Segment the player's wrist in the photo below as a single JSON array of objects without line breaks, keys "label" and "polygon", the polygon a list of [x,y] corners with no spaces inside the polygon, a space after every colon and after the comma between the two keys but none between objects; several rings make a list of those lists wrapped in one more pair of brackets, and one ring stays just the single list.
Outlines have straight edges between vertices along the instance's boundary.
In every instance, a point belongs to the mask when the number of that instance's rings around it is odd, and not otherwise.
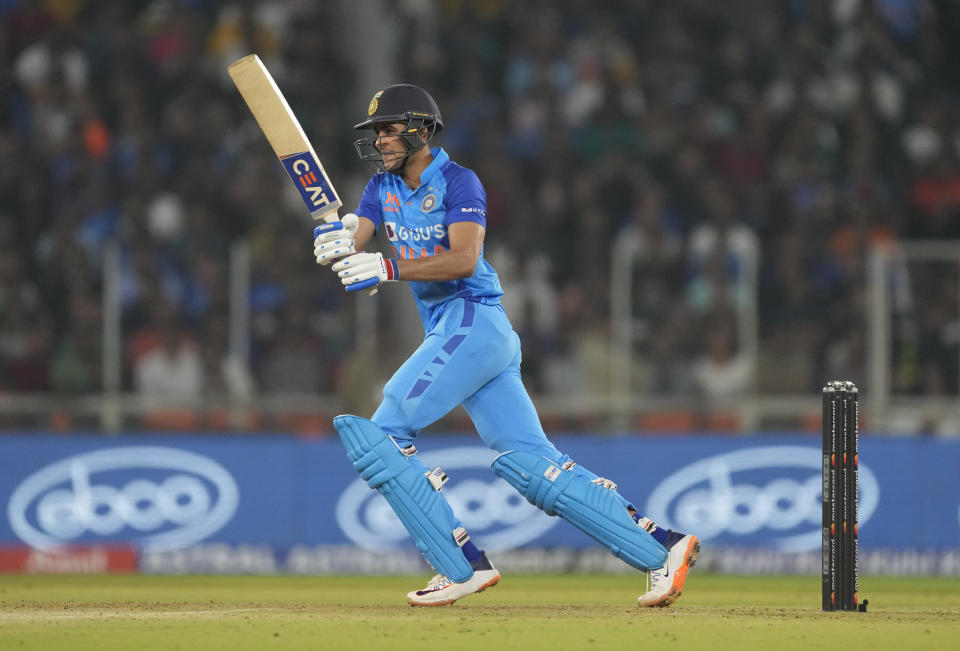
[{"label": "player's wrist", "polygon": [[384,265],[387,276],[386,281],[394,281],[399,280],[399,266],[398,261],[394,258],[384,258]]}]

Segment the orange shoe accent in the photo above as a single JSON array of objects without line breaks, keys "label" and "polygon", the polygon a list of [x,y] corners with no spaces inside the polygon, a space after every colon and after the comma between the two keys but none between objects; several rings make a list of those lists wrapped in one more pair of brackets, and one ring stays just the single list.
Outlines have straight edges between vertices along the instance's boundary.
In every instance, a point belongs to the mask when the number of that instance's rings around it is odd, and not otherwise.
[{"label": "orange shoe accent", "polygon": [[685,560],[681,567],[674,571],[672,583],[671,587],[664,599],[654,605],[661,607],[669,606],[681,596],[683,587],[690,568],[694,566],[700,550],[700,544],[699,540],[696,536],[692,536],[685,551]]},{"label": "orange shoe accent", "polygon": [[[670,605],[681,596],[688,572],[694,566],[701,547],[699,539],[695,536],[685,536],[684,548],[678,547],[680,540],[670,549],[667,562],[662,568],[651,571],[650,581],[651,585],[647,592],[638,598],[638,604],[642,607],[665,607]],[[675,567],[671,573],[669,570]]]}]

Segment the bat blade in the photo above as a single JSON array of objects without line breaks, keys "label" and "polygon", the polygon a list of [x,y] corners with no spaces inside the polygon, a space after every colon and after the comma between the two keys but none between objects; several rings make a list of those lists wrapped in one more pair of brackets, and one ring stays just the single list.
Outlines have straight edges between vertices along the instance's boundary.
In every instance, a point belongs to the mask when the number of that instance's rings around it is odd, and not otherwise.
[{"label": "bat blade", "polygon": [[334,221],[338,219],[338,211],[342,204],[336,192],[305,133],[279,88],[267,69],[256,54],[251,54],[236,61],[228,67],[228,73],[294,184],[312,217],[316,220]]}]

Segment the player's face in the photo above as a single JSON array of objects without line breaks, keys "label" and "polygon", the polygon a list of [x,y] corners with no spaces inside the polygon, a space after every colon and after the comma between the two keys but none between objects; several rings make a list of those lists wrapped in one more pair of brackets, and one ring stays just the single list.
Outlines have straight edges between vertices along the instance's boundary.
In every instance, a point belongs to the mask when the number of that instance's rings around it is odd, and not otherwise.
[{"label": "player's face", "polygon": [[405,144],[399,136],[407,126],[403,123],[389,123],[391,124],[377,125],[373,128],[377,138],[375,144],[376,148],[383,154],[383,161],[384,169],[388,170],[392,169],[401,164],[404,157],[407,153],[407,148]]}]

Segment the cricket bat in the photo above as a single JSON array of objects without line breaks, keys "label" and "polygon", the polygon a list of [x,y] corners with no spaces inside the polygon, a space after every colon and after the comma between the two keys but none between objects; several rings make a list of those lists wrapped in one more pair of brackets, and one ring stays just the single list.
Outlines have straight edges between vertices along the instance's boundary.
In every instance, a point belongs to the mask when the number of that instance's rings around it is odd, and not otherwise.
[{"label": "cricket bat", "polygon": [[[250,54],[228,65],[228,73],[282,164],[314,220],[332,222],[340,220],[338,211],[342,204],[318,157],[296,117],[270,73],[256,54]],[[356,286],[360,289],[371,287],[366,292],[371,295],[377,293],[376,280],[366,280]]]},{"label": "cricket bat", "polygon": [[232,63],[228,68],[228,73],[295,186],[313,219],[333,222],[339,219],[338,211],[342,204],[319,159],[301,126],[270,73],[256,54],[250,54]]}]

